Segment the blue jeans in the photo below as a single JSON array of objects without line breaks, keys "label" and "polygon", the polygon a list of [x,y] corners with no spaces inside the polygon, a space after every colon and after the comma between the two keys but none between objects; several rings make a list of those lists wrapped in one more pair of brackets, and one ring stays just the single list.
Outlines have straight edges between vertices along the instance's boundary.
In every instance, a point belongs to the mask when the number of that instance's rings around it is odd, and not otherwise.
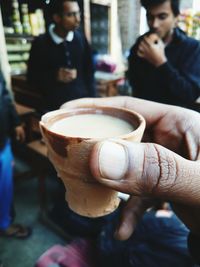
[{"label": "blue jeans", "polygon": [[10,224],[11,222],[11,218],[10,214],[13,197],[13,155],[11,149],[10,141],[7,141],[6,145],[4,147],[0,152],[0,229],[3,230],[7,228]]}]

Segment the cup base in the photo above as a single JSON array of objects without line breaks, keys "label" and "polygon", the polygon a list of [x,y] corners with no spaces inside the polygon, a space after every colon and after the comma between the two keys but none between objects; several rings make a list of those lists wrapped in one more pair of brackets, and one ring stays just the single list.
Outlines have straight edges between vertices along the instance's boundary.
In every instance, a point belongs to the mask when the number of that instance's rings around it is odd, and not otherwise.
[{"label": "cup base", "polygon": [[104,216],[111,213],[117,209],[119,205],[121,200],[118,196],[118,192],[110,189],[100,184],[96,183],[92,183],[84,182],[80,180],[67,178],[61,178],[65,184],[66,192],[66,200],[70,208],[76,213],[82,216],[93,218]]}]

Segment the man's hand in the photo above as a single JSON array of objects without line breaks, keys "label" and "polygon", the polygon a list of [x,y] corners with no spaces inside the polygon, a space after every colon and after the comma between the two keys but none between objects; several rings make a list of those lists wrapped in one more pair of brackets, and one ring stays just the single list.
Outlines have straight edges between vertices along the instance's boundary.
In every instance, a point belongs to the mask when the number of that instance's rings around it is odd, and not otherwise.
[{"label": "man's hand", "polygon": [[150,63],[156,67],[157,67],[163,64],[167,61],[165,54],[165,46],[163,42],[157,35],[158,34],[148,34],[150,35],[145,35],[139,44],[137,54],[140,57],[146,60]]},{"label": "man's hand", "polygon": [[[118,238],[123,240],[129,238],[133,231],[136,224],[147,208],[151,207],[156,199],[173,202],[174,211],[192,231],[200,235],[200,217],[199,213],[200,209],[200,162],[187,160],[173,152],[159,145],[151,143],[144,143],[138,144],[120,140],[111,140],[98,143],[93,150],[90,159],[90,166],[93,176],[101,183],[118,191],[132,195],[122,214],[122,220],[116,235]],[[119,153],[115,153],[118,149]]]},{"label": "man's hand", "polygon": [[15,128],[16,138],[17,140],[21,142],[24,142],[25,140],[25,132],[23,127],[22,126],[18,126]]},{"label": "man's hand", "polygon": [[[131,198],[122,212],[122,218],[116,233],[117,238],[123,240],[128,238],[134,230],[136,224],[145,210],[149,207],[158,199],[170,202],[173,206],[174,211],[179,217],[190,229],[194,233],[200,235],[200,128],[200,114],[196,112],[178,107],[156,103],[131,97],[110,97],[106,98],[88,98],[76,100],[68,102],[61,107],[66,108],[90,107],[101,106],[110,106],[126,108],[137,111],[143,115],[146,121],[147,126],[145,134],[145,141],[149,143],[133,143],[120,140],[111,140],[95,145],[90,156],[90,168],[94,177],[101,183],[118,191],[130,194]],[[116,151],[118,145],[120,153],[112,153],[112,151]],[[111,149],[115,145],[115,150]],[[122,153],[124,148],[125,155]]]},{"label": "man's hand", "polygon": [[76,69],[60,68],[58,71],[57,76],[57,80],[64,83],[68,83],[74,80],[75,78],[76,80],[77,75],[77,71]]}]

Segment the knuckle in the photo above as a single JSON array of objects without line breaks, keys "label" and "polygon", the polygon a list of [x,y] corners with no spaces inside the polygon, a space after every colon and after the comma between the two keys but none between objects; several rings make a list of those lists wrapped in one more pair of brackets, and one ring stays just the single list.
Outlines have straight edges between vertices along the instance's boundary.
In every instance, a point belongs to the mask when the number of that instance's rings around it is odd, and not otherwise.
[{"label": "knuckle", "polygon": [[175,160],[169,150],[165,149],[160,149],[160,146],[155,144],[149,144],[145,147],[144,160],[143,173],[142,175],[146,192],[148,192],[155,195],[155,196],[159,196],[160,191],[162,190],[162,194],[164,190],[168,191],[175,184],[177,175],[177,165]]}]

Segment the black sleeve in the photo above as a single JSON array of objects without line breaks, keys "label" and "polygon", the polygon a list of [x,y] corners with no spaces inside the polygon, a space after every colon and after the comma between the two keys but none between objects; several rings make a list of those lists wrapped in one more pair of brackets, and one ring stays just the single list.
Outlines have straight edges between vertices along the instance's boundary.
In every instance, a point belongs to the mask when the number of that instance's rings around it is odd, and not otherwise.
[{"label": "black sleeve", "polygon": [[172,66],[169,62],[164,63],[164,64],[157,68],[157,75],[161,76],[163,84],[168,87],[172,95],[181,100],[182,103],[188,104],[193,103],[200,95],[200,43],[196,43],[192,46],[187,51],[183,51],[180,66],[176,68]]},{"label": "black sleeve", "polygon": [[14,128],[20,125],[20,120],[15,108],[13,101],[9,92],[6,87],[6,84],[2,74],[0,74],[0,81],[2,88],[2,92],[3,106],[6,110],[5,115],[9,116],[8,117],[7,120],[10,120],[7,123],[11,126],[8,128]]},{"label": "black sleeve", "polygon": [[189,236],[188,237],[188,248],[191,255],[197,264],[200,264],[200,236],[198,236],[190,232]]},{"label": "black sleeve", "polygon": [[134,88],[134,79],[132,74],[134,73],[134,66],[133,68],[134,64],[134,58],[133,60],[134,56],[134,48],[131,48],[129,57],[128,58],[128,70],[127,74],[128,80],[133,90]]},{"label": "black sleeve", "polygon": [[139,43],[142,37],[142,36],[138,38],[138,39],[132,48],[131,48],[129,57],[128,58],[128,68],[127,77],[130,85],[131,85],[133,93],[134,95],[135,90],[139,91],[140,86],[141,82],[141,77],[142,79],[144,78],[144,74],[143,72],[141,73],[140,69],[137,67],[140,66],[143,59],[137,56],[137,51]]},{"label": "black sleeve", "polygon": [[44,93],[47,87],[49,91],[52,87],[52,83],[54,83],[57,69],[55,68],[51,68],[48,64],[48,44],[45,39],[45,37],[38,36],[34,41],[33,41],[28,62],[27,77],[29,84],[33,85],[33,89],[35,87],[36,90],[39,90]]}]

